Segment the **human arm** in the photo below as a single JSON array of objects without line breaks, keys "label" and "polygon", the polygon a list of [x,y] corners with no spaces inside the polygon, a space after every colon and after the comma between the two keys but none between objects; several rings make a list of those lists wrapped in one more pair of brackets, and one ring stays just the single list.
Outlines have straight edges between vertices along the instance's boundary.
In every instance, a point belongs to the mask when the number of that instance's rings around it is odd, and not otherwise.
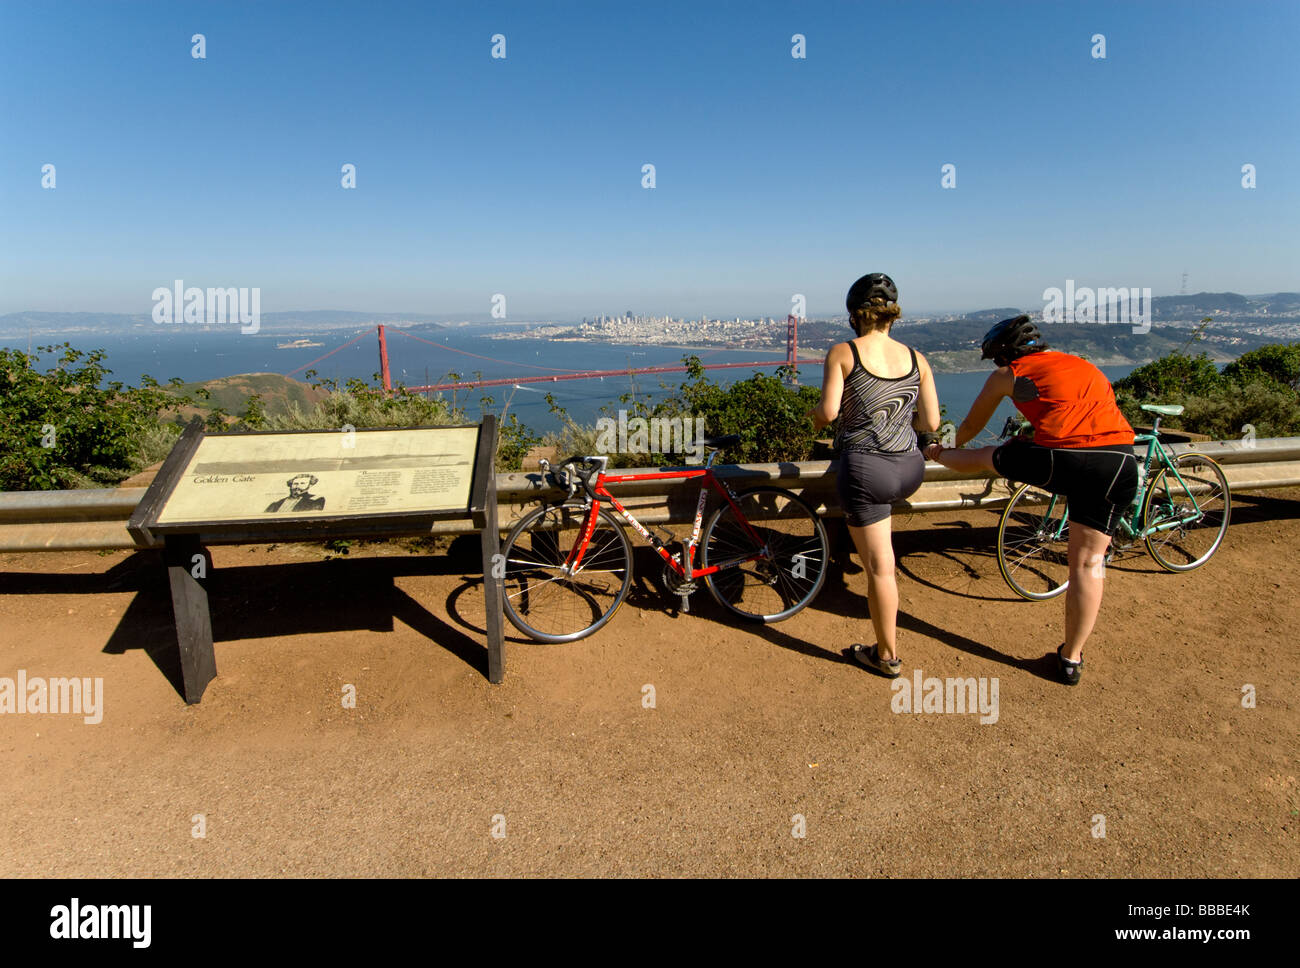
[{"label": "human arm", "polygon": [[955,447],[961,447],[975,437],[987,424],[1003,398],[1012,396],[1015,378],[1009,367],[1000,367],[991,374],[973,404],[968,414],[957,429],[954,440]]},{"label": "human arm", "polygon": [[992,373],[974,402],[968,414],[956,431],[954,439],[954,447],[946,448],[939,444],[932,444],[925,448],[924,455],[928,460],[935,460],[952,467],[941,455],[946,451],[951,452],[972,440],[987,424],[1003,398],[1011,396],[1014,388],[1015,378],[1009,367],[1002,367]]},{"label": "human arm", "polygon": [[928,361],[922,354],[916,353],[920,379],[920,383],[916,409],[913,420],[913,429],[923,432],[933,432],[938,430],[940,425],[940,410],[933,373]]},{"label": "human arm", "polygon": [[840,364],[842,354],[843,344],[836,344],[828,353],[825,361],[821,397],[817,405],[807,411],[807,416],[812,419],[815,430],[820,430],[835,420],[839,413],[843,390],[843,376]]}]

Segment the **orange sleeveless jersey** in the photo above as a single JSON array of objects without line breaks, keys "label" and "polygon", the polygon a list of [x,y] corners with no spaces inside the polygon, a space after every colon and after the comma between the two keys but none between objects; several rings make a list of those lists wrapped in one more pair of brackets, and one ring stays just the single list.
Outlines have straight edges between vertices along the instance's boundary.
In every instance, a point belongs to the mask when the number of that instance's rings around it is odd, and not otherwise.
[{"label": "orange sleeveless jersey", "polygon": [[1069,448],[1134,444],[1134,431],[1117,406],[1113,390],[1106,376],[1093,364],[1078,357],[1057,351],[1045,350],[1020,357],[1008,364],[1016,378],[1013,403],[1034,427],[1034,443],[1044,447]]}]

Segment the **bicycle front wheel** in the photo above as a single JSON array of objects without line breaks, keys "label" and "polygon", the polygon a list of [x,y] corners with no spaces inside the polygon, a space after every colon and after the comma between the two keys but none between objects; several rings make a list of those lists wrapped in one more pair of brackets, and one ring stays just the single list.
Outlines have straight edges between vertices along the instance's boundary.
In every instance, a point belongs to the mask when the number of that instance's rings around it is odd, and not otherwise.
[{"label": "bicycle front wheel", "polygon": [[727,610],[746,620],[769,623],[785,620],[801,610],[818,594],[824,584],[828,555],[828,542],[823,524],[811,507],[795,494],[780,488],[761,486],[736,496],[734,506],[726,502],[711,515],[702,536],[702,567],[721,566],[719,571],[705,576],[705,583],[714,599]]},{"label": "bicycle front wheel", "polygon": [[1217,462],[1203,455],[1188,452],[1172,460],[1177,475],[1163,467],[1154,479],[1144,501],[1143,514],[1145,545],[1157,564],[1171,572],[1189,571],[1205,563],[1220,547],[1229,523],[1230,511],[1230,494],[1225,475]]},{"label": "bicycle front wheel", "polygon": [[512,530],[502,551],[505,560],[503,604],[506,616],[518,630],[538,641],[550,643],[570,642],[589,635],[608,622],[628,594],[632,573],[630,545],[622,528],[602,507],[576,573],[566,566],[572,551],[581,538],[591,509],[580,501],[540,507],[526,515]]},{"label": "bicycle front wheel", "polygon": [[1028,484],[1022,484],[1011,496],[999,523],[997,543],[997,560],[1003,579],[1016,594],[1028,600],[1039,601],[1055,598],[1066,590],[1069,578],[1067,499]]}]

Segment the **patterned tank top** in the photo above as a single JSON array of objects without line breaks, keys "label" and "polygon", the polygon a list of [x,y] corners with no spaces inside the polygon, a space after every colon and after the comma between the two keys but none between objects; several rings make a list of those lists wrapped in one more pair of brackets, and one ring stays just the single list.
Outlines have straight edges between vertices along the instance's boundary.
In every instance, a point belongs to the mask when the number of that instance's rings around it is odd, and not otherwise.
[{"label": "patterned tank top", "polygon": [[892,379],[875,376],[865,369],[854,341],[847,341],[854,359],[854,366],[845,379],[839,419],[839,428],[835,443],[838,450],[855,452],[904,453],[917,449],[918,443],[912,420],[919,393],[920,377],[915,351],[909,348],[912,366],[906,375]]}]

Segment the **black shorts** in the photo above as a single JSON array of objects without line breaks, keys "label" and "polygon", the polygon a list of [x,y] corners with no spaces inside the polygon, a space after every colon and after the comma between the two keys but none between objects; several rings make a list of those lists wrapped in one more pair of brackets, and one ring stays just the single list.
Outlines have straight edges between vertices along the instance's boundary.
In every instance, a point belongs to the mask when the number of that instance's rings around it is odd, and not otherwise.
[{"label": "black shorts", "polygon": [[925,461],[920,451],[916,449],[898,454],[847,451],[840,455],[837,482],[837,488],[842,508],[849,526],[863,527],[876,523],[890,516],[893,503],[915,493],[923,481],[925,470]]},{"label": "black shorts", "polygon": [[1131,504],[1138,487],[1138,464],[1131,448],[1121,445],[1074,448],[1045,448],[1026,441],[1012,439],[993,452],[993,466],[1003,476],[1015,482],[1027,483],[1067,497],[1069,518],[1111,536],[1120,518]]}]

